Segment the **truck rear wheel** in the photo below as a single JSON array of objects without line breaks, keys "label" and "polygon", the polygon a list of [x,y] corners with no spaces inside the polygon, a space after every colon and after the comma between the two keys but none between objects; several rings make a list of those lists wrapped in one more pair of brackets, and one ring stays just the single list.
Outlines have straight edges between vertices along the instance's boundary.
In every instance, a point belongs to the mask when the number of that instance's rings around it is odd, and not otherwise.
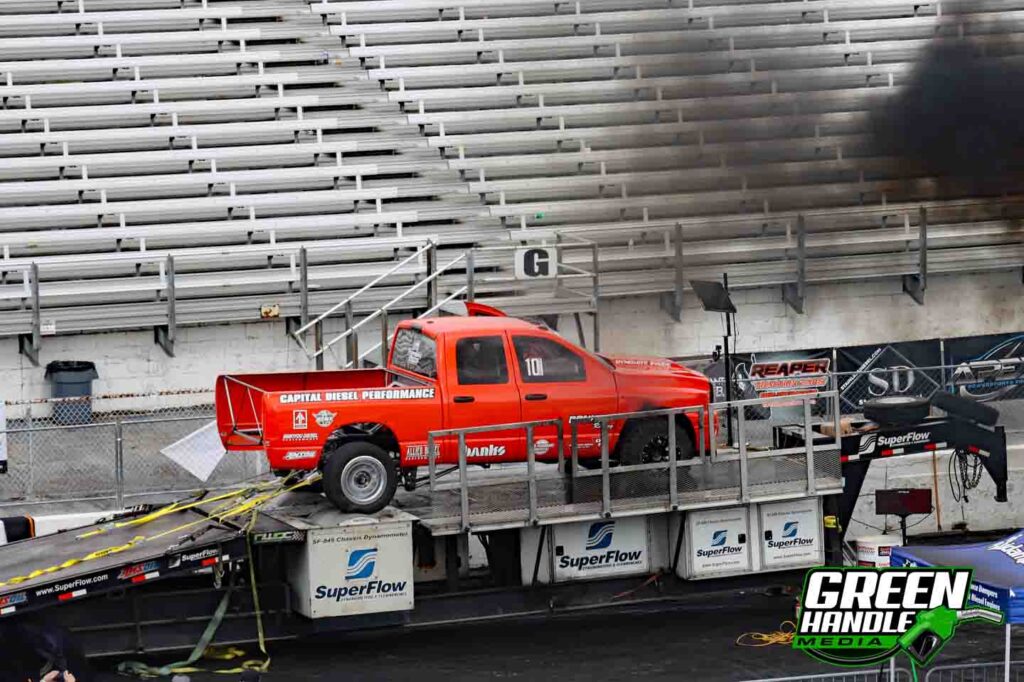
[{"label": "truck rear wheel", "polygon": [[[650,418],[627,424],[618,445],[618,461],[624,465],[632,465],[668,461],[668,418]],[[682,460],[693,458],[697,453],[693,442],[687,430],[678,422],[686,417],[679,416],[676,425],[676,458]]]},{"label": "truck rear wheel", "polygon": [[327,457],[323,467],[323,486],[327,498],[342,511],[360,513],[374,513],[388,505],[394,496],[398,485],[398,474],[395,463],[383,449],[369,442],[356,441],[345,444],[331,452]]}]

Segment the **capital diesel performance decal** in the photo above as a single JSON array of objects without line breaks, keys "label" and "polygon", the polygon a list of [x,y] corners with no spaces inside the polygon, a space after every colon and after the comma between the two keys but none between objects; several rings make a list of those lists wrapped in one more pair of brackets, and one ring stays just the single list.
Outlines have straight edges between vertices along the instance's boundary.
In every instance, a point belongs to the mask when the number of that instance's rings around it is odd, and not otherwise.
[{"label": "capital diesel performance decal", "polygon": [[971,592],[972,569],[966,568],[905,568],[820,568],[809,571],[806,577],[793,647],[804,651],[816,659],[836,665],[854,667],[883,663],[902,651],[908,655],[913,665],[928,665],[953,635],[959,623],[971,620],[983,620],[998,624],[1003,622],[1002,612],[967,605]]}]

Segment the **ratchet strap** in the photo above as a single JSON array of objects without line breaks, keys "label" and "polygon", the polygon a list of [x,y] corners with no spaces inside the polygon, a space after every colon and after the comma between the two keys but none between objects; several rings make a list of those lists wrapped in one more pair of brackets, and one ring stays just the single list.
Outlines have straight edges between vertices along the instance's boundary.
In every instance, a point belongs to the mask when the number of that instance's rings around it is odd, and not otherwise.
[{"label": "ratchet strap", "polygon": [[[0,582],[0,587],[13,586],[47,575],[63,571],[78,565],[127,551],[143,543],[163,538],[169,535],[177,535],[194,527],[228,520],[250,513],[254,515],[263,505],[284,494],[310,484],[319,478],[317,473],[292,484],[287,478],[283,484],[275,481],[232,491],[210,498],[184,503],[176,502],[138,518],[112,524],[78,535],[75,539],[83,539],[104,534],[114,528],[140,527],[171,514],[215,502],[222,502],[204,516],[152,535],[137,535],[124,543],[103,548],[83,556],[69,559],[57,564],[34,570],[25,575],[12,577]],[[251,522],[247,527],[246,532],[251,528]]]}]

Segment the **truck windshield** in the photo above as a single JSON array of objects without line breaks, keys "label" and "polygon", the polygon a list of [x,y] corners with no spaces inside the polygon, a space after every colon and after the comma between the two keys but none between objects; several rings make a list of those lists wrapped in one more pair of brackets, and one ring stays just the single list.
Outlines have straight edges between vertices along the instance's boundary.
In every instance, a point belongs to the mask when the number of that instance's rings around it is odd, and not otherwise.
[{"label": "truck windshield", "polygon": [[393,366],[430,378],[436,378],[436,342],[415,329],[405,328],[399,330],[395,338],[394,349],[391,361]]}]

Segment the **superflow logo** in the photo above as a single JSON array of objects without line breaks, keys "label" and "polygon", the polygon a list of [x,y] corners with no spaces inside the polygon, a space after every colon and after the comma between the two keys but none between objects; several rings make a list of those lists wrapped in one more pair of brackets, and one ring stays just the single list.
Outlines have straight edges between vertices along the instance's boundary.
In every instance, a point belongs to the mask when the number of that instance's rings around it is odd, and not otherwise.
[{"label": "superflow logo", "polygon": [[798,534],[799,523],[798,521],[789,521],[784,523],[782,535],[784,539],[796,538]]},{"label": "superflow logo", "polygon": [[612,544],[615,521],[600,521],[591,524],[585,546],[585,550],[598,550],[607,548]]},{"label": "superflow logo", "polygon": [[347,580],[360,580],[367,579],[373,576],[376,566],[377,552],[376,548],[354,549],[349,555],[347,568],[345,578]]},{"label": "superflow logo", "polygon": [[824,662],[841,666],[865,666],[883,662],[904,651],[915,665],[928,665],[952,637],[959,623],[969,620],[983,620],[1000,624],[1004,617],[997,611],[968,605],[973,570],[966,568],[905,568],[822,568],[809,571],[806,578],[793,646]]},{"label": "superflow logo", "polygon": [[727,540],[728,534],[727,530],[718,530],[713,532],[711,542],[711,547],[717,547],[724,546]]}]

